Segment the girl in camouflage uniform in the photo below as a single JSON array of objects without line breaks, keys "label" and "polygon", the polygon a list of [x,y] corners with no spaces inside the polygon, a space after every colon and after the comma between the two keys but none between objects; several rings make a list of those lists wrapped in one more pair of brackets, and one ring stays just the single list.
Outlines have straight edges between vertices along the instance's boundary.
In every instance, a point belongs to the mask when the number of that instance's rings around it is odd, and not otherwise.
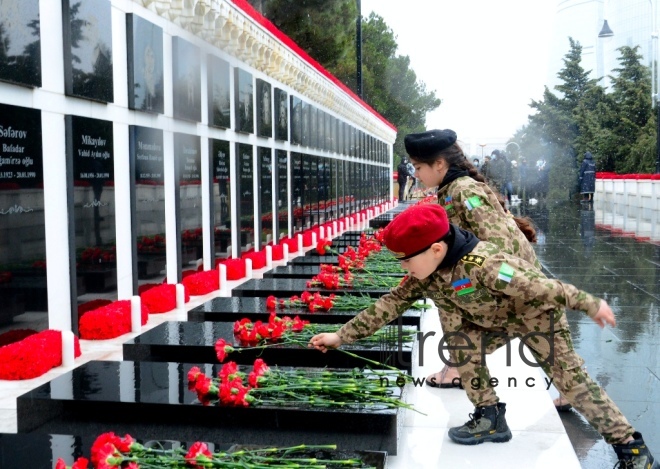
[{"label": "girl in camouflage uniform", "polygon": [[567,400],[592,424],[617,453],[620,468],[645,469],[660,469],[644,442],[642,435],[634,429],[600,386],[581,368],[583,361],[574,351],[565,315],[565,308],[583,310],[602,327],[616,324],[612,311],[605,301],[575,287],[547,277],[531,263],[505,252],[496,244],[479,240],[470,232],[449,223],[445,210],[440,205],[424,204],[409,208],[396,217],[384,231],[383,242],[401,262],[401,267],[409,273],[400,284],[345,324],[335,333],[318,334],[310,339],[310,346],[325,351],[370,335],[402,314],[419,298],[429,298],[438,306],[441,316],[450,311],[460,317],[460,326],[454,331],[456,347],[448,347],[452,361],[457,365],[468,396],[476,408],[467,423],[449,430],[449,439],[460,444],[473,445],[485,442],[507,442],[513,437],[505,419],[506,404],[498,401],[484,356],[513,338],[519,338],[530,349],[538,364],[527,361],[530,365],[541,366]]},{"label": "girl in camouflage uniform", "polygon": [[[405,135],[404,143],[408,154],[415,169],[415,176],[427,187],[439,186],[437,194],[439,204],[445,208],[451,223],[472,232],[481,240],[492,242],[505,252],[519,257],[541,269],[530,241],[535,242],[535,231],[528,219],[516,218],[504,208],[502,199],[486,182],[483,176],[471,164],[456,141],[458,137],[453,130],[445,129]],[[447,365],[440,371],[428,377],[426,382],[429,386],[442,388],[461,387],[457,370]],[[442,328],[445,334],[455,330],[461,320],[454,314],[442,314],[441,319]]]}]

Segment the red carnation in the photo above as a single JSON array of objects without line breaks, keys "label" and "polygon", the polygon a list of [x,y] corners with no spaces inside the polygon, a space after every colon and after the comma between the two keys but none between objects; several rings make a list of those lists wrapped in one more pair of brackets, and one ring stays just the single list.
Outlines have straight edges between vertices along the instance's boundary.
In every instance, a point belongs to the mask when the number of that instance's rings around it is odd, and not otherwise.
[{"label": "red carnation", "polygon": [[267,309],[272,310],[276,309],[277,307],[277,299],[275,296],[271,295],[267,297],[266,305]]},{"label": "red carnation", "polygon": [[196,366],[193,366],[189,371],[187,375],[188,381],[191,382],[196,382],[198,376],[204,373],[202,373],[200,368]]},{"label": "red carnation", "polygon": [[223,339],[218,339],[215,345],[215,349],[218,360],[222,363],[226,359],[227,355],[231,353],[235,350],[232,346],[227,344],[227,342]]},{"label": "red carnation", "polygon": [[[210,462],[213,456],[209,450],[206,444],[202,442],[195,442],[191,447],[188,452],[185,456],[186,463],[190,465],[195,468],[202,468],[207,464],[204,464]],[[200,465],[196,464],[200,462]]]}]

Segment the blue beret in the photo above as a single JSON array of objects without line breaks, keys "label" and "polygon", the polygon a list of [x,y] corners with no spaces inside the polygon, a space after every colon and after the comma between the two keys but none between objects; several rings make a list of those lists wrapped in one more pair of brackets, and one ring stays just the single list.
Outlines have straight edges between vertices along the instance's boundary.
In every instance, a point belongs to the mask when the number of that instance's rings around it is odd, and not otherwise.
[{"label": "blue beret", "polygon": [[433,157],[437,155],[442,151],[454,144],[457,139],[457,135],[454,131],[449,129],[441,130],[436,129],[424,132],[405,135],[404,141],[406,152],[413,158],[417,157],[426,158]]}]

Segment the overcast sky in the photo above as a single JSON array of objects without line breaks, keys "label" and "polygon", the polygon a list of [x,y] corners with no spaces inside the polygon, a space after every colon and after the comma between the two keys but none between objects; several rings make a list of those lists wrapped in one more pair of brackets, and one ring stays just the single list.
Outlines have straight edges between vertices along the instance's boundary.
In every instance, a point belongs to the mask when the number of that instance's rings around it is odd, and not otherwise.
[{"label": "overcast sky", "polygon": [[368,16],[372,11],[381,16],[394,33],[399,47],[397,55],[408,55],[418,79],[426,84],[428,90],[434,90],[443,103],[437,110],[427,115],[427,128],[453,128],[462,141],[469,145],[504,141],[526,122],[531,110],[529,106],[531,99],[540,99],[548,75],[547,58],[557,0],[361,0],[363,16]]}]

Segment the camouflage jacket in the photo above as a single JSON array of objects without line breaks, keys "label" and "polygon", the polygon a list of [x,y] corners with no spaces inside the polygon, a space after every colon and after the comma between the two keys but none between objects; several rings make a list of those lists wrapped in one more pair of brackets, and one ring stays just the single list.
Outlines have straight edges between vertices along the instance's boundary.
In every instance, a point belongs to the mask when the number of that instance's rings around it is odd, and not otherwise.
[{"label": "camouflage jacket", "polygon": [[482,241],[469,253],[453,266],[437,270],[423,281],[407,276],[400,284],[340,328],[338,333],[343,343],[349,343],[372,334],[386,324],[395,319],[421,298],[429,298],[446,314],[459,314],[463,319],[486,329],[504,330],[511,325],[517,325],[536,319],[538,332],[549,330],[551,317],[555,318],[564,311],[564,307],[586,311],[591,318],[596,314],[600,305],[600,299],[573,286],[554,279],[549,279],[531,264],[515,256],[505,253],[495,244]]},{"label": "camouflage jacket", "polygon": [[540,269],[541,267],[532,246],[523,233],[518,227],[512,214],[504,210],[498,200],[496,195],[488,185],[477,181],[468,176],[463,176],[442,187],[438,192],[438,201],[446,210],[450,223],[475,234],[480,240],[492,242],[505,252],[520,257]]}]

